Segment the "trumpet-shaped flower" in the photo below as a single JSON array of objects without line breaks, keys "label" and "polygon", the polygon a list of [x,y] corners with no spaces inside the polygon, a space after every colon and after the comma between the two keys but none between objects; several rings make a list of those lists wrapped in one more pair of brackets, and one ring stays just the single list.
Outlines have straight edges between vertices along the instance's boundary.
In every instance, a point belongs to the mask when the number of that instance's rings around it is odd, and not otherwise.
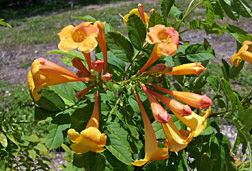
[{"label": "trumpet-shaped flower", "polygon": [[123,17],[123,22],[124,20],[125,25],[128,25],[127,20],[128,22],[128,19],[131,14],[135,14],[141,18],[142,20],[146,25],[148,28],[149,16],[144,12],[142,4],[138,4],[138,10],[137,8],[133,9],[128,13],[130,14],[128,14]]},{"label": "trumpet-shaped flower", "polygon": [[177,152],[187,147],[187,146],[192,140],[194,136],[194,132],[190,132],[189,136],[188,133],[188,132],[184,130],[178,130],[178,129],[175,125],[172,120],[171,120],[166,123],[161,123],[165,134],[167,139],[166,143],[170,151]]},{"label": "trumpet-shaped flower", "polygon": [[230,63],[237,67],[239,65],[240,61],[240,59],[246,61],[250,63],[252,63],[252,59],[251,46],[250,46],[252,43],[252,41],[244,41],[242,46],[238,52],[233,55],[230,59]]},{"label": "trumpet-shaped flower", "polygon": [[178,114],[183,117],[184,116],[191,115],[192,113],[192,112],[191,108],[187,105],[185,105],[181,103],[174,99],[172,99],[168,97],[162,95],[152,90],[148,89],[150,93],[160,100],[163,103],[173,112]]},{"label": "trumpet-shaped flower", "polygon": [[79,154],[88,152],[89,151],[95,152],[98,153],[103,152],[105,149],[101,147],[104,147],[106,143],[107,137],[104,133],[102,133],[98,130],[99,126],[99,96],[97,91],[96,90],[95,97],[95,104],[93,113],[85,129],[80,133],[77,132],[73,129],[69,129],[68,131],[68,135],[70,139],[74,144],[71,145],[72,150],[76,153],[80,153]]},{"label": "trumpet-shaped flower", "polygon": [[103,55],[104,65],[104,73],[108,72],[107,71],[107,48],[105,36],[103,28],[103,25],[107,22],[103,22],[97,21],[93,24],[98,28],[99,32],[99,33],[96,39],[101,49]]},{"label": "trumpet-shaped flower", "polygon": [[167,75],[185,75],[194,74],[198,75],[199,74],[203,71],[207,69],[199,63],[197,62],[194,63],[190,63],[184,64],[177,66],[173,67],[172,70],[168,69],[164,70],[163,73]]},{"label": "trumpet-shaped flower", "polygon": [[84,78],[79,78],[77,75],[58,65],[43,58],[38,58],[32,63],[31,70],[28,75],[28,84],[35,100],[35,101],[39,100],[40,96],[38,93],[42,88],[42,87],[46,86],[55,85],[68,82],[81,81],[86,82],[89,80]]},{"label": "trumpet-shaped flower", "polygon": [[186,92],[170,90],[158,87],[153,85],[152,87],[157,90],[161,91],[174,97],[189,105],[200,109],[201,110],[206,108],[212,105],[212,101],[211,100],[208,96],[204,95],[201,95],[190,92]]},{"label": "trumpet-shaped flower", "polygon": [[155,44],[150,57],[143,67],[138,71],[138,74],[141,74],[143,72],[156,61],[162,56],[162,54],[158,45],[159,44]]},{"label": "trumpet-shaped flower", "polygon": [[95,38],[99,35],[98,34],[99,30],[93,25],[89,22],[84,22],[75,27],[71,25],[68,26],[62,29],[60,33],[58,34],[60,41],[61,42],[57,45],[60,50],[68,52],[78,48],[78,50],[85,53],[89,53],[97,46],[97,42]]},{"label": "trumpet-shaped flower", "polygon": [[132,164],[136,166],[141,166],[152,160],[163,160],[168,158],[169,156],[167,147],[163,148],[159,148],[157,142],[156,136],[150,121],[146,112],[139,96],[135,91],[135,96],[141,112],[144,124],[145,134],[145,155],[144,159],[141,159],[133,162]]},{"label": "trumpet-shaped flower", "polygon": [[157,101],[150,93],[145,85],[142,85],[142,88],[145,93],[146,94],[151,105],[152,112],[155,119],[157,123],[164,123],[168,122],[171,118],[171,117],[167,112]]},{"label": "trumpet-shaped flower", "polygon": [[150,32],[147,35],[147,41],[152,44],[158,44],[161,52],[164,55],[175,55],[176,52],[178,48],[179,42],[179,35],[177,31],[172,27],[166,27],[163,25],[158,24],[153,27],[151,27],[149,28]]}]

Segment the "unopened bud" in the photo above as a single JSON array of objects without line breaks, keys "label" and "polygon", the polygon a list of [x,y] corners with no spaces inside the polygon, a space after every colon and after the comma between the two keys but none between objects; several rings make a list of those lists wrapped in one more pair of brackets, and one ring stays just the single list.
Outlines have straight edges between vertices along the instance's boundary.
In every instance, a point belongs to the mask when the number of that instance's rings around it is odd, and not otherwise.
[{"label": "unopened bud", "polygon": [[104,61],[98,60],[94,62],[92,62],[93,69],[98,72],[101,73],[101,72],[103,68]]},{"label": "unopened bud", "polygon": [[106,82],[112,79],[113,74],[107,73],[105,74],[101,77],[102,81]]}]

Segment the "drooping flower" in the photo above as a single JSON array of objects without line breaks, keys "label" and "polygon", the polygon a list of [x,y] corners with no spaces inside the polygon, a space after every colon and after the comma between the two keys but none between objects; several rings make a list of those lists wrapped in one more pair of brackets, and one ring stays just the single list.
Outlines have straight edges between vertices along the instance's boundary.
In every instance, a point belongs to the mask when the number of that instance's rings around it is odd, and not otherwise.
[{"label": "drooping flower", "polygon": [[231,57],[230,60],[231,66],[233,63],[235,67],[236,66],[237,68],[238,64],[239,66],[240,60],[248,61],[246,62],[252,63],[252,58],[251,47],[252,41],[244,41],[241,48],[240,49],[240,50]]},{"label": "drooping flower", "polygon": [[167,145],[169,150],[175,152],[177,152],[187,147],[187,146],[192,140],[194,136],[194,132],[193,131],[189,133],[185,130],[178,130],[178,129],[175,125],[172,120],[171,120],[166,123],[161,123],[165,134],[167,139],[165,142]]},{"label": "drooping flower", "polygon": [[138,74],[141,74],[143,72],[156,61],[162,56],[162,54],[158,45],[159,44],[155,44],[153,49],[151,55],[148,60],[145,64],[138,72]]},{"label": "drooping flower", "polygon": [[186,92],[170,90],[163,88],[161,88],[153,85],[150,87],[152,87],[157,90],[161,91],[174,97],[189,105],[200,109],[201,110],[206,108],[212,105],[212,101],[211,100],[208,96],[204,95],[200,95],[195,93],[190,92]]},{"label": "drooping flower", "polygon": [[104,147],[106,143],[107,137],[105,134],[100,132],[98,128],[99,128],[99,98],[98,91],[96,91],[95,94],[95,104],[94,108],[93,113],[85,129],[80,133],[77,132],[73,129],[69,129],[68,131],[68,135],[70,139],[74,144],[71,145],[71,149],[76,153],[81,154],[90,151],[98,153],[103,152],[105,149]]},{"label": "drooping flower", "polygon": [[152,112],[155,119],[157,123],[164,123],[168,122],[171,118],[171,117],[167,112],[157,101],[150,93],[145,85],[142,85],[142,88],[145,93],[146,94],[151,105]]},{"label": "drooping flower", "polygon": [[99,30],[93,25],[92,26],[91,22],[84,22],[75,27],[71,25],[67,26],[60,31],[62,32],[58,33],[58,34],[60,41],[61,42],[57,45],[60,50],[68,52],[78,48],[79,51],[86,53],[90,53],[97,45],[96,36],[97,38]]},{"label": "drooping flower", "polygon": [[194,63],[189,63],[176,66],[171,69],[173,70],[171,70],[168,68],[163,71],[164,74],[169,75],[185,75],[194,74],[198,75],[199,74],[203,71],[207,69],[199,63],[197,62]]},{"label": "drooping flower", "polygon": [[89,78],[80,78],[75,74],[60,66],[41,57],[37,59],[32,63],[31,70],[28,75],[28,84],[35,100],[36,101],[38,101],[41,95],[38,94],[39,91],[41,91],[42,87],[46,86],[55,85],[68,82],[72,82],[79,81],[88,82]]},{"label": "drooping flower", "polygon": [[131,14],[135,14],[141,18],[142,20],[146,25],[148,28],[149,16],[144,12],[143,7],[143,5],[142,4],[138,4],[138,8],[133,9],[128,13],[130,14],[128,14],[123,17],[123,22],[124,20],[125,25],[128,25],[127,20],[128,22],[128,19]]},{"label": "drooping flower", "polygon": [[97,21],[93,24],[98,28],[99,32],[99,33],[96,39],[101,49],[103,55],[104,65],[104,73],[107,73],[107,48],[105,36],[103,28],[103,25],[107,22],[103,22]]},{"label": "drooping flower", "polygon": [[139,96],[135,91],[135,97],[140,109],[142,116],[144,124],[145,134],[145,155],[144,159],[137,160],[132,163],[133,165],[137,166],[141,166],[151,161],[152,160],[163,160],[168,158],[169,156],[167,147],[163,148],[159,148],[157,142],[156,136],[150,121],[146,112]]},{"label": "drooping flower", "polygon": [[162,54],[167,56],[169,55],[174,56],[178,48],[179,44],[179,35],[177,31],[172,27],[166,27],[163,25],[158,24],[153,27],[150,27],[149,30],[150,30],[148,34],[147,35],[147,41],[152,44],[158,44],[161,52]]}]

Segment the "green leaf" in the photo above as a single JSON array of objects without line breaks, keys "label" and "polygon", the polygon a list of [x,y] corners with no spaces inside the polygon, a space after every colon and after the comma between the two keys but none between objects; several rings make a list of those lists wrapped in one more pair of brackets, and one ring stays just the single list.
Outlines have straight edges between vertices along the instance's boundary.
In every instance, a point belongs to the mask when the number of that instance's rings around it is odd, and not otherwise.
[{"label": "green leaf", "polygon": [[209,46],[205,46],[199,43],[195,43],[197,44],[192,44],[187,47],[185,51],[186,58],[190,61],[193,62],[199,62],[215,58],[214,54],[214,50]]},{"label": "green leaf", "polygon": [[97,21],[95,18],[89,15],[88,15],[81,17],[71,16],[71,18],[77,19],[81,19],[87,21],[93,22],[93,23]]},{"label": "green leaf", "polygon": [[65,108],[65,104],[61,98],[52,90],[51,91],[48,87],[44,87],[42,90],[41,96],[39,100],[36,103],[41,107],[47,110],[54,111],[60,111],[64,109]]},{"label": "green leaf", "polygon": [[247,2],[243,0],[234,0],[234,5],[238,13],[244,17],[250,18],[251,16],[252,18],[252,12],[251,8]]},{"label": "green leaf", "polygon": [[67,85],[69,84],[57,84],[59,85],[50,86],[48,87],[60,96],[63,100],[65,104],[69,106],[73,105],[77,102],[76,93],[72,88]]},{"label": "green leaf", "polygon": [[234,6],[230,0],[220,0],[220,3],[225,12],[230,19],[237,21],[239,20],[239,18],[238,20],[239,16],[236,11]]},{"label": "green leaf", "polygon": [[34,145],[34,149],[35,149],[39,151],[41,155],[47,155],[48,151],[48,150],[44,144],[40,143],[38,143],[35,147]]},{"label": "green leaf", "polygon": [[81,52],[74,50],[69,52],[65,52],[60,50],[52,50],[54,51],[50,51],[43,54],[43,55],[48,54],[57,54],[66,55],[72,57],[79,58],[85,61],[85,57],[84,56]]},{"label": "green leaf", "polygon": [[159,123],[153,122],[152,125],[157,139],[166,139],[166,137],[163,130],[162,125]]},{"label": "green leaf", "polygon": [[0,169],[1,171],[5,171],[6,167],[5,169],[5,160],[0,160]]},{"label": "green leaf", "polygon": [[106,162],[105,157],[98,153],[95,155],[95,156],[94,160],[91,166],[90,167],[90,171],[104,171]]},{"label": "green leaf", "polygon": [[50,150],[55,149],[61,146],[64,141],[65,137],[67,136],[66,132],[68,128],[70,128],[71,123],[70,125],[71,120],[69,115],[67,114],[61,114],[54,118],[48,128],[49,133],[48,134],[46,137],[46,145],[49,149]]},{"label": "green leaf", "polygon": [[220,19],[223,19],[224,15],[224,13],[223,9],[222,9],[220,4],[219,1],[211,0],[210,1],[210,2],[213,7],[215,16],[216,16]]},{"label": "green leaf", "polygon": [[92,114],[93,110],[94,104],[89,103],[91,102],[86,102],[86,103],[79,105],[74,111],[71,116],[71,118],[74,118],[81,121],[87,122],[90,118]]},{"label": "green leaf", "polygon": [[232,111],[235,110],[236,106],[236,97],[230,85],[227,81],[223,79],[222,82],[223,80],[223,84],[225,88],[227,93],[228,93],[229,100],[231,101],[232,109]]},{"label": "green leaf", "polygon": [[147,164],[143,167],[143,170],[148,171],[155,171],[166,170],[166,162],[163,160],[159,161],[152,161]]},{"label": "green leaf", "polygon": [[61,146],[67,154],[71,157],[73,157],[73,152],[72,151],[67,145],[63,144]]},{"label": "green leaf", "polygon": [[244,125],[242,129],[245,131],[250,131],[252,128],[252,113],[251,115],[252,111],[252,106],[250,106],[245,112],[245,116],[243,121]]},{"label": "green leaf", "polygon": [[205,131],[200,135],[210,135],[214,133],[214,131],[212,127],[211,128],[210,123],[208,120],[207,125]]},{"label": "green leaf", "polygon": [[130,105],[135,112],[140,113],[140,109],[137,102],[134,97],[135,96],[129,96],[128,101]]},{"label": "green leaf", "polygon": [[214,9],[211,3],[209,2],[211,1],[204,1],[205,4],[207,9],[207,18],[206,23],[209,24],[213,24],[215,15],[214,13]]},{"label": "green leaf", "polygon": [[237,119],[241,121],[242,122],[243,122],[245,118],[246,121],[245,117],[245,113],[244,108],[240,100],[238,95],[236,94],[235,93],[237,105],[238,110],[238,114]]},{"label": "green leaf", "polygon": [[149,21],[148,26],[151,27],[152,27],[158,24],[163,24],[163,19],[159,12],[158,11],[154,11],[151,15],[149,19]]},{"label": "green leaf", "polygon": [[29,157],[33,159],[34,161],[36,158],[36,151],[32,149],[30,150],[28,150]]},{"label": "green leaf", "polygon": [[[117,171],[121,170],[119,171],[128,171],[132,170],[132,171],[134,170],[134,166],[133,169],[128,169],[127,166],[128,165],[126,165],[120,161],[113,155],[112,155],[110,151],[106,150],[105,149],[104,154],[106,158],[106,166],[105,170],[109,171],[113,170]],[[132,166],[131,164],[130,166]]]},{"label": "green leaf", "polygon": [[221,59],[221,61],[223,65],[221,67],[223,74],[224,78],[227,80],[229,80],[228,76],[229,74],[230,67],[228,63],[223,59]]},{"label": "green leaf", "polygon": [[74,57],[70,56],[62,56],[61,59],[63,63],[69,66],[73,67],[72,61]]},{"label": "green leaf", "polygon": [[40,140],[37,135],[33,134],[31,135],[23,135],[22,140],[32,142],[39,142]]},{"label": "green leaf", "polygon": [[0,142],[1,144],[5,149],[8,145],[8,141],[5,135],[1,132],[0,133]]},{"label": "green leaf", "polygon": [[86,152],[88,153],[80,154],[76,154],[75,152],[73,160],[73,165],[78,167],[79,168],[83,168],[87,169],[94,161],[96,153],[92,152]]},{"label": "green leaf", "polygon": [[117,32],[108,32],[106,35],[105,33],[106,37],[107,45],[110,51],[118,58],[124,61],[124,62],[128,62],[132,61],[133,53],[133,48],[131,44],[128,39],[125,38],[121,33]]},{"label": "green leaf", "polygon": [[221,96],[220,92],[219,91],[219,85],[218,81],[215,77],[211,76],[209,76],[209,78],[208,76],[206,80],[211,87],[214,91],[216,94]]},{"label": "green leaf", "polygon": [[6,26],[10,28],[11,28],[13,27],[9,24],[5,22],[3,22],[3,19],[0,19],[0,25]]},{"label": "green leaf", "polygon": [[132,44],[136,49],[141,50],[145,41],[146,35],[146,27],[141,18],[136,15],[137,14],[133,14],[129,16],[128,21],[128,25],[127,27],[128,31],[128,35],[130,40]]},{"label": "green leaf", "polygon": [[250,34],[239,27],[229,24],[227,25],[226,25],[223,27],[225,31],[226,32],[232,36],[234,38],[241,44],[245,41],[248,40],[252,40],[252,38],[251,34]]},{"label": "green leaf", "polygon": [[229,73],[228,77],[231,78],[233,78],[237,76],[243,68],[244,64],[244,61],[241,61],[239,65],[237,67],[233,66],[232,67],[229,72]]},{"label": "green leaf", "polygon": [[162,0],[161,7],[161,9],[164,21],[166,24],[166,22],[168,15],[169,14],[172,7],[175,1],[173,0]]},{"label": "green leaf", "polygon": [[47,118],[48,117],[53,116],[58,112],[53,112],[49,110],[47,110],[43,108],[36,106],[35,107],[35,119],[36,121],[41,120],[43,120]]}]

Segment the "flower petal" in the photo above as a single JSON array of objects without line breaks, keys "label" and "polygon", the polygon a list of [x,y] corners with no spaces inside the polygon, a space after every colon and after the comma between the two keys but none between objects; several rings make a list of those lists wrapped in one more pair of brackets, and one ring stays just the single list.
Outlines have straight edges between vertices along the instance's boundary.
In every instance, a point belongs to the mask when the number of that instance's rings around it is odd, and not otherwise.
[{"label": "flower petal", "polygon": [[78,47],[78,50],[83,52],[85,53],[89,53],[94,50],[94,49],[97,45],[98,44],[95,38],[93,37],[87,37],[89,38],[85,39],[85,41],[81,42]]},{"label": "flower petal", "polygon": [[78,43],[75,42],[71,39],[62,39],[58,45],[58,48],[61,50],[65,52],[69,52],[77,48],[78,47]]}]

